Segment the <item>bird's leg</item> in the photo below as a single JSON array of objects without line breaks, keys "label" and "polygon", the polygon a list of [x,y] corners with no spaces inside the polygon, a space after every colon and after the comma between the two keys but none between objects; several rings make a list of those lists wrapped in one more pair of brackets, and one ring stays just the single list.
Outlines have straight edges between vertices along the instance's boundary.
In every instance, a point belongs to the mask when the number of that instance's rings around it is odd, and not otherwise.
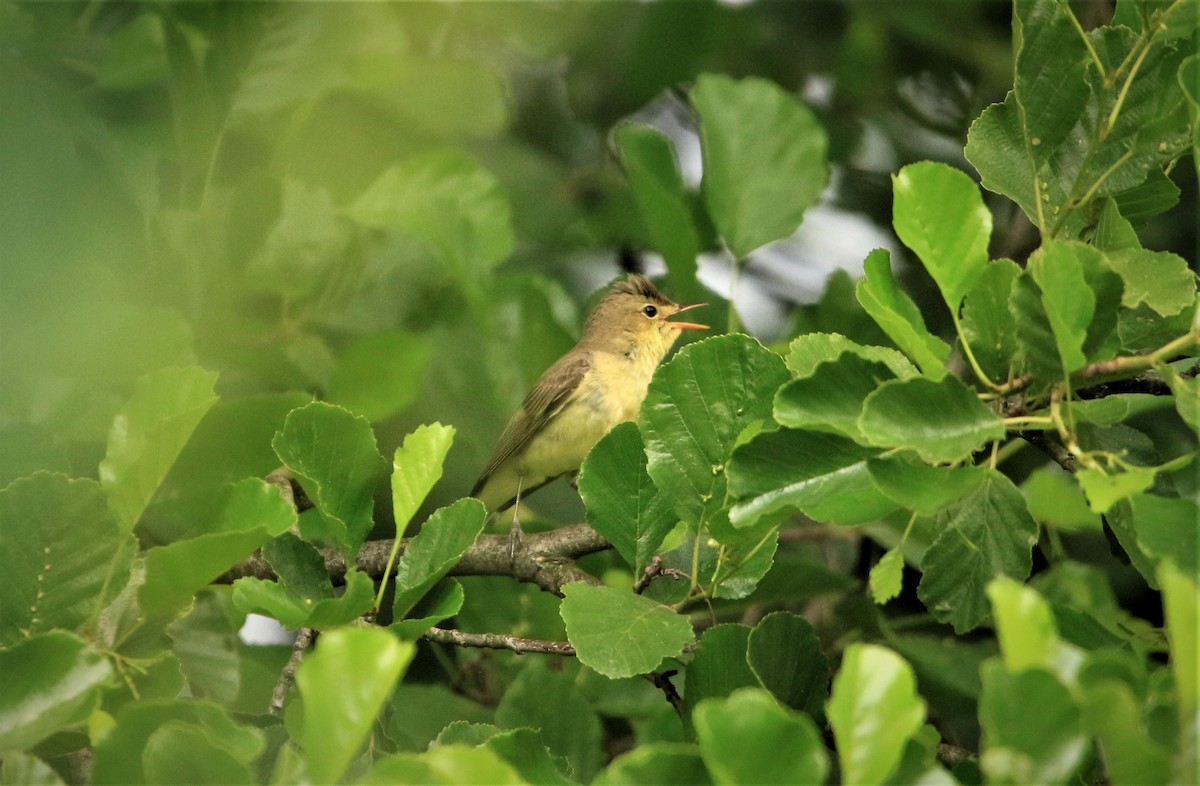
[{"label": "bird's leg", "polygon": [[519,509],[523,479],[523,476],[519,476],[516,497],[513,506],[513,514],[512,527],[510,531],[510,563],[515,561],[515,556],[519,548],[522,544],[522,531],[519,519]]}]

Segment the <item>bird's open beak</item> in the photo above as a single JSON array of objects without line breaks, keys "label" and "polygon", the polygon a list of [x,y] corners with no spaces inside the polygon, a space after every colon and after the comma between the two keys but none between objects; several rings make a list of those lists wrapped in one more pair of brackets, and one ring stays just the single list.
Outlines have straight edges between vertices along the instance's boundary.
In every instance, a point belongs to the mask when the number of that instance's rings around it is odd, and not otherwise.
[{"label": "bird's open beak", "polygon": [[685,311],[707,305],[704,303],[699,303],[683,306],[667,318],[667,323],[682,330],[707,330],[710,326],[696,323],[669,321]]}]

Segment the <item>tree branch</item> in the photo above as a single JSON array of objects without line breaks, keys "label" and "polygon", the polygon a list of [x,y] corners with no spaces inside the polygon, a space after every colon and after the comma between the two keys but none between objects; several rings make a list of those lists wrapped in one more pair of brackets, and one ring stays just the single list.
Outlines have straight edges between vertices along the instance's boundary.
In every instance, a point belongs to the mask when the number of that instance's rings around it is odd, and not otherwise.
[{"label": "tree branch", "polygon": [[[525,534],[520,540],[514,541],[507,535],[481,535],[450,572],[452,576],[510,576],[520,581],[534,584],[546,591],[561,596],[561,587],[574,581],[599,585],[600,581],[574,564],[575,559],[610,548],[611,544],[584,523],[557,528],[546,532]],[[393,543],[390,539],[366,542],[360,550],[356,562],[357,569],[376,579],[381,579]],[[255,554],[233,567],[218,579],[217,583],[229,583],[241,577],[254,577],[269,580],[277,579],[275,572],[261,554]],[[323,554],[327,570],[335,583],[343,582],[346,570],[345,559],[335,549],[324,549]],[[400,553],[407,547],[407,541],[401,541]]]}]

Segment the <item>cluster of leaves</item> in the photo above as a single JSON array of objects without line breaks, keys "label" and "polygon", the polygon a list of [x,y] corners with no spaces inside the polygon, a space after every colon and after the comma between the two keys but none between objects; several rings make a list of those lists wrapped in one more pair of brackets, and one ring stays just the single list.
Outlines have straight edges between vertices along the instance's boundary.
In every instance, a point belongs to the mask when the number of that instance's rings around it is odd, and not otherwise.
[{"label": "cluster of leaves", "polygon": [[[811,331],[774,350],[736,332],[687,345],[654,376],[638,423],[619,425],[592,450],[578,479],[589,522],[614,548],[583,563],[604,580],[567,584],[561,600],[505,577],[447,576],[487,525],[482,505],[466,498],[421,515],[450,455],[455,429],[435,423],[411,430],[386,463],[377,423],[415,403],[423,376],[441,383],[469,351],[395,321],[441,298],[477,324],[440,327],[442,340],[501,327],[486,273],[513,253],[520,220],[488,166],[428,138],[494,132],[505,124],[502,91],[477,63],[408,52],[395,17],[375,6],[354,7],[368,36],[346,41],[329,5],[283,5],[267,26],[219,114],[198,26],[173,12],[140,15],[123,28],[97,79],[126,90],[171,73],[175,208],[156,207],[146,237],[164,280],[180,277],[180,312],[230,315],[214,328],[166,310],[111,317],[99,337],[126,336],[139,351],[124,369],[145,372],[106,423],[103,455],[8,458],[29,470],[0,490],[0,547],[10,574],[0,591],[0,780],[33,783],[278,782],[707,783],[1068,782],[1083,776],[1122,782],[1194,782],[1198,717],[1196,505],[1189,473],[1200,431],[1195,277],[1182,257],[1143,248],[1136,227],[1179,199],[1167,172],[1198,145],[1196,23],[1181,2],[1121,2],[1112,24],[1085,32],[1065,2],[1016,0],[1014,89],[974,123],[965,148],[985,187],[1014,200],[1042,239],[1025,265],[988,257],[993,217],[965,173],[931,161],[908,165],[893,177],[893,227],[940,293],[954,336],[936,336],[881,250],[868,257],[850,309],[871,331]],[[611,134],[638,221],[681,299],[699,293],[694,258],[716,238],[739,266],[754,249],[793,233],[828,181],[826,132],[805,104],[766,79],[700,75],[691,91],[705,166],[699,199],[686,188],[669,141],[650,126],[622,122]],[[318,188],[305,152],[348,92],[354,111],[401,112],[427,136]],[[320,632],[317,648],[302,660],[280,718],[267,713],[288,648],[249,646],[238,635],[249,612]],[[552,661],[485,655],[421,642],[427,630],[450,619],[458,629],[568,642],[577,657]],[[1104,527],[1164,608],[1160,626],[1121,607],[1111,571],[1073,558],[1068,541],[1101,542]],[[527,282],[502,298],[523,331],[559,331],[551,289]],[[285,135],[274,164],[293,174],[215,185],[272,133]],[[16,390],[28,409],[74,406],[83,374]],[[883,550],[863,585],[835,560],[863,534]],[[540,340],[518,364],[485,357],[503,391],[557,348]],[[313,504],[302,514],[263,476],[283,463]],[[384,569],[371,573],[354,565],[373,533],[394,538]],[[257,550],[275,577],[212,584]],[[881,613],[919,570],[911,620]],[[828,559],[793,538],[812,520],[826,528]],[[275,331],[268,353],[249,352],[243,331],[260,322]],[[1061,465],[1020,468],[1040,445]],[[604,756],[618,724],[634,748]],[[964,762],[944,755],[944,741],[980,751]],[[848,307],[833,286],[814,314]],[[1156,396],[1114,387],[1148,375]],[[76,435],[94,428],[99,408],[76,414]],[[256,296],[279,308],[275,319],[252,313]],[[223,374],[196,366],[193,342]],[[401,89],[377,83],[377,73],[401,74]],[[326,400],[277,390],[316,386]],[[385,524],[375,497],[390,484]],[[280,60],[305,78],[280,80]]]}]

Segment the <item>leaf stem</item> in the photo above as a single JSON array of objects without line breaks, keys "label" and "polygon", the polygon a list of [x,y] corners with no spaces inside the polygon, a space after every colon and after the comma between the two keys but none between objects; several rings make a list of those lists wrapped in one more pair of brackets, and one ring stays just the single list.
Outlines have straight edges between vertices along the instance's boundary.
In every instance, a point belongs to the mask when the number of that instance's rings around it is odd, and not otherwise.
[{"label": "leaf stem", "polygon": [[1132,83],[1135,77],[1151,48],[1147,41],[1125,79],[1101,135],[1101,139],[1106,138],[1114,126],[1125,101]]},{"label": "leaf stem", "polygon": [[1091,58],[1102,78],[1107,79],[1107,73],[1090,39],[1075,15],[1071,10],[1068,4],[1064,3],[1060,6],[1065,12],[1067,17],[1074,28],[1079,35]]},{"label": "leaf stem", "polygon": [[984,372],[977,360],[964,334],[959,316],[955,307],[951,307],[951,314],[953,323],[965,356],[969,364],[979,380],[992,390],[998,390],[1000,386],[991,380],[988,375]]}]

